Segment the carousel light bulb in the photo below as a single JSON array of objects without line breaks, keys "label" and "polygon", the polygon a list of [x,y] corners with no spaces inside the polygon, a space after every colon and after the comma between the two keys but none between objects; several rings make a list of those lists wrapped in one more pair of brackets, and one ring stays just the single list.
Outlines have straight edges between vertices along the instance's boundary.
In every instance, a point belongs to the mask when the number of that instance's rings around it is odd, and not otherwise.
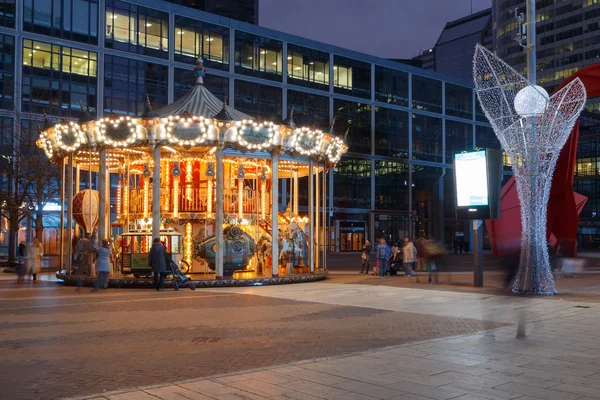
[{"label": "carousel light bulb", "polygon": [[540,86],[536,85],[530,85],[526,86],[518,92],[514,99],[514,103],[515,111],[523,118],[540,116],[540,115],[544,114],[549,103],[549,96],[546,90]]}]

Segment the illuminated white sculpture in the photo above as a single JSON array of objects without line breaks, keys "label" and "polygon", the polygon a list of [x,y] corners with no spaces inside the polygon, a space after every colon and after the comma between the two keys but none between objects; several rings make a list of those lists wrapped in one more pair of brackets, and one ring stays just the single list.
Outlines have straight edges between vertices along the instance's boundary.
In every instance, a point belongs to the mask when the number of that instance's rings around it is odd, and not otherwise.
[{"label": "illuminated white sculpture", "polygon": [[544,88],[533,85],[512,68],[479,44],[475,50],[473,69],[475,88],[479,101],[499,140],[503,149],[509,156],[516,182],[521,209],[521,220],[522,230],[520,263],[518,272],[513,285],[513,292],[537,294],[557,294],[549,262],[546,232],[547,208],[553,172],[560,152],[586,102],[586,93],[582,82],[577,78],[549,98]]}]

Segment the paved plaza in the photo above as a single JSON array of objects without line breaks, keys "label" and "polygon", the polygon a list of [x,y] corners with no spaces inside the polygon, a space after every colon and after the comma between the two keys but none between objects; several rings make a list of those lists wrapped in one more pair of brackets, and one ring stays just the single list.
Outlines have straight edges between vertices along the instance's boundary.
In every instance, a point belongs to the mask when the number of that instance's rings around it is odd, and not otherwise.
[{"label": "paved plaza", "polygon": [[[490,289],[480,291],[460,290],[460,286],[419,284],[394,276],[382,281],[373,277],[334,274],[328,281],[305,284],[189,291],[111,290],[94,294],[48,281],[18,287],[11,279],[0,282],[0,388],[1,398],[14,399],[96,398],[105,399],[506,399],[600,399],[600,305],[580,296],[537,298],[506,296]],[[597,277],[587,277],[578,282],[588,282],[587,293],[599,288]],[[515,339],[520,320],[527,329],[527,338]],[[574,286],[575,278],[559,280],[559,286]]]}]

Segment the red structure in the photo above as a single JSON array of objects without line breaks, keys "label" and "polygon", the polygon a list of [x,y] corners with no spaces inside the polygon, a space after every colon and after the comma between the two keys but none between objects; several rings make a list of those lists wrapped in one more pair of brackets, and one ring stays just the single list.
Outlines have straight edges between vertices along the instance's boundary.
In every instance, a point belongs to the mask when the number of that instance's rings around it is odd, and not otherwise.
[{"label": "red structure", "polygon": [[[563,255],[573,257],[577,255],[577,233],[579,222],[579,215],[588,198],[573,191],[574,175],[579,133],[579,124],[577,123],[559,156],[553,178],[548,208],[547,233],[548,239],[555,247],[559,247]],[[521,238],[521,227],[520,208],[514,176],[504,186],[501,192],[500,219],[486,221],[489,239],[494,255],[503,256],[509,255],[519,251]],[[557,91],[576,78],[581,79],[585,86],[588,98],[600,97],[600,62],[582,69],[564,81],[556,90]]]}]

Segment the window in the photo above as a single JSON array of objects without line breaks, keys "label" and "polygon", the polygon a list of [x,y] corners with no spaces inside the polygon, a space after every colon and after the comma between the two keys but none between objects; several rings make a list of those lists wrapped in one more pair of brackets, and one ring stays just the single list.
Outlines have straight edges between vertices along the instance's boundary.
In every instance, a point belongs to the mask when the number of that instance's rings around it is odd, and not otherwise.
[{"label": "window", "polygon": [[253,117],[278,123],[281,121],[282,101],[282,89],[276,87],[248,82],[239,80],[235,80],[234,86],[235,96],[234,108],[250,115]]},{"label": "window", "polygon": [[371,110],[370,105],[341,100],[339,99],[334,99],[334,109],[336,121],[334,127],[334,131],[336,134],[346,138],[346,142],[349,147],[349,152],[367,154],[371,154]]},{"label": "window", "polygon": [[182,62],[194,62],[200,54],[204,57],[204,67],[224,70],[228,69],[229,59],[229,28],[219,26],[178,16],[175,16],[175,60]]},{"label": "window", "polygon": [[375,100],[391,104],[408,107],[408,73],[394,70],[385,67],[375,66]]},{"label": "window", "polygon": [[481,126],[477,125],[476,128],[476,140],[475,147],[480,148],[501,149],[501,146],[492,128],[488,127]]},{"label": "window", "polygon": [[413,149],[412,158],[418,160],[442,162],[442,119],[416,114],[412,114],[412,139]]},{"label": "window", "polygon": [[408,129],[408,112],[392,110],[381,107],[375,107],[375,154],[385,156],[403,158],[408,158],[409,147],[408,138],[409,140]]},{"label": "window", "polygon": [[464,151],[469,151],[473,149],[473,132],[472,125],[448,120],[446,120],[446,128],[445,132],[446,136],[445,140],[446,154],[446,158],[445,162],[452,165],[454,154]]},{"label": "window", "polygon": [[181,5],[189,7],[228,18],[234,19],[248,23],[258,25],[258,8],[256,0],[174,0],[166,0],[167,2]]},{"label": "window", "polygon": [[335,55],[334,58],[334,92],[341,94],[371,99],[371,64]]},{"label": "window", "polygon": [[412,79],[412,107],[418,109],[442,114],[442,81],[431,79],[413,74]]},{"label": "window", "polygon": [[0,26],[3,26],[11,28],[15,28],[15,0],[0,0]]},{"label": "window", "polygon": [[488,120],[479,102],[479,100],[476,96],[475,103],[476,121],[483,122],[488,122]]},{"label": "window", "polygon": [[469,88],[452,84],[446,83],[445,90],[445,100],[446,114],[452,116],[468,119],[472,119],[472,101],[473,91]]},{"label": "window", "polygon": [[105,43],[106,47],[129,52],[164,58],[168,58],[168,13],[163,12],[123,2],[119,0],[106,0],[106,39]]},{"label": "window", "polygon": [[49,36],[87,43],[98,44],[98,0],[24,0],[24,16],[23,21],[25,30]]},{"label": "window", "polygon": [[[196,78],[191,70],[187,70],[178,68],[175,68],[174,81],[174,99],[177,100],[189,93],[194,87],[196,83]],[[204,77],[204,86],[213,94],[222,101],[224,102],[229,93],[229,78],[211,74]]]},{"label": "window", "polygon": [[235,36],[235,72],[238,73],[276,81],[282,81],[282,53],[283,43],[280,41],[263,37],[240,31],[236,31]]},{"label": "window", "polygon": [[292,90],[288,90],[288,109],[294,108],[294,120],[297,126],[316,126],[317,128],[327,132],[329,128],[329,98],[325,96],[320,96],[308,93]]},{"label": "window", "polygon": [[413,195],[412,199],[413,205],[412,209],[416,212],[415,237],[426,237],[435,238],[442,237],[443,233],[443,224],[440,224],[442,215],[442,210],[443,204],[440,204],[443,200],[440,195],[440,184],[442,184],[442,168],[416,165],[412,165],[412,173]]},{"label": "window", "polygon": [[168,67],[155,63],[149,63],[105,54],[105,64],[104,83],[105,87],[104,100],[104,114],[122,114],[136,116],[140,115],[144,112],[147,95],[153,108],[158,108],[168,104]]},{"label": "window", "polygon": [[325,90],[329,90],[329,53],[319,51],[292,44],[288,44],[287,64],[288,83]]},{"label": "window", "polygon": [[371,161],[368,159],[351,158],[343,157],[334,169],[334,185],[333,196],[334,206],[342,208],[360,208],[369,209],[371,204]]},{"label": "window", "polygon": [[15,48],[14,37],[7,35],[0,35],[0,108],[5,109],[14,109],[14,96],[13,98],[14,90],[14,67]]},{"label": "window", "polygon": [[96,110],[97,66],[97,53],[86,51],[64,46],[53,45],[48,43],[23,39],[23,58],[22,107],[23,111],[69,116],[79,115],[80,109],[80,102],[91,110]]},{"label": "window", "polygon": [[408,194],[409,168],[408,164],[396,161],[375,161],[375,208],[385,210],[408,210],[408,206],[409,198]]},{"label": "window", "polygon": [[[0,151],[2,155],[8,155],[12,153],[14,143],[13,126],[13,119],[10,117],[0,117]],[[0,170],[2,170],[3,165],[7,160],[4,158],[0,157]]]}]

